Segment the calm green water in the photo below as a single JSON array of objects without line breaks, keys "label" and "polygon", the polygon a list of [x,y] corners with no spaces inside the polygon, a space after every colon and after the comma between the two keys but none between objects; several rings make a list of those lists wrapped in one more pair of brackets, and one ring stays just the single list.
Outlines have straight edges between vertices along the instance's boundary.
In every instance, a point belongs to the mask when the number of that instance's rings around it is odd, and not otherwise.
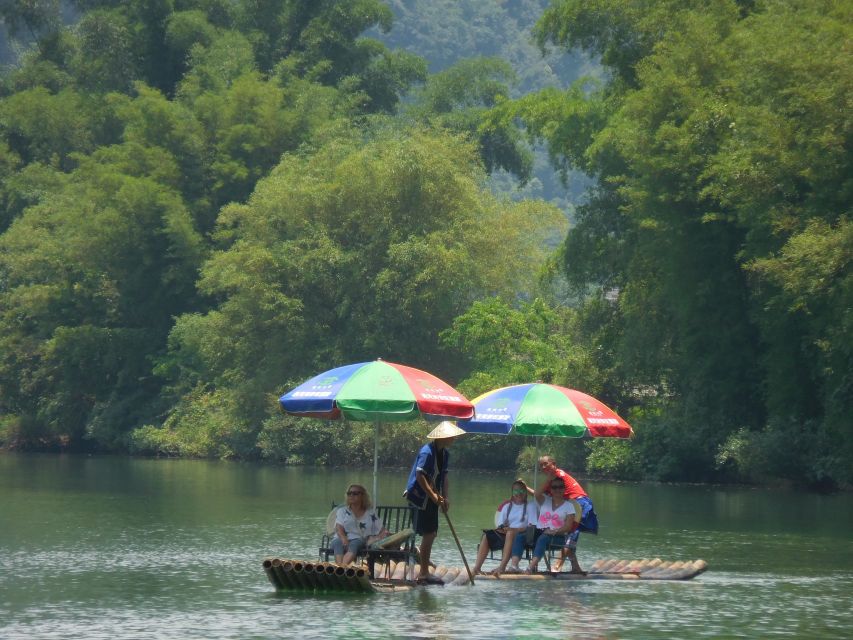
[{"label": "calm green water", "polygon": [[[772,637],[837,638],[853,635],[853,495],[807,496],[781,491],[585,482],[601,520],[601,535],[581,538],[580,554],[583,565],[605,557],[708,560],[710,571],[687,582],[596,582],[551,584],[485,581],[473,586],[420,589],[405,593],[376,595],[283,595],[274,593],[259,564],[267,554],[313,559],[332,499],[340,501],[346,484],[358,480],[371,487],[370,470],[311,470],[216,462],[14,455],[0,455],[0,638],[285,638],[289,637],[598,638]],[[491,475],[453,470],[451,517],[471,562],[482,527],[490,525],[494,508],[503,498],[513,473]],[[408,470],[386,471],[380,477],[381,502],[396,504]],[[435,547],[434,561],[461,566],[450,532],[444,526]]]}]

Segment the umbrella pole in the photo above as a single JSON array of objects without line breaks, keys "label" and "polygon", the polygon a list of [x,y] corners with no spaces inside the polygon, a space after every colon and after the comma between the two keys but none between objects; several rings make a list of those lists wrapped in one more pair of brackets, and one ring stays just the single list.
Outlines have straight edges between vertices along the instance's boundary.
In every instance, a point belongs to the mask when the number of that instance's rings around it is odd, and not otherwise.
[{"label": "umbrella pole", "polygon": [[377,482],[378,470],[378,454],[379,442],[380,422],[376,421],[375,425],[374,452],[373,459],[374,457],[373,478],[373,505],[379,505]]},{"label": "umbrella pole", "polygon": [[538,486],[537,481],[538,473],[539,445],[540,436],[535,436],[535,446],[534,471],[533,475],[534,477],[533,484],[535,490]]}]

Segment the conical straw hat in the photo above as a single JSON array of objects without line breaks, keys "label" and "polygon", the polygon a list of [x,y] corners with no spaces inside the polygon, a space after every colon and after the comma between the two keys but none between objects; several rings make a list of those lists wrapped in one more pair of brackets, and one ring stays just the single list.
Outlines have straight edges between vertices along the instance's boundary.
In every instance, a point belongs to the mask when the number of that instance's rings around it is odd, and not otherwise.
[{"label": "conical straw hat", "polygon": [[454,437],[467,433],[451,421],[443,421],[436,426],[426,437],[430,439],[440,439]]}]

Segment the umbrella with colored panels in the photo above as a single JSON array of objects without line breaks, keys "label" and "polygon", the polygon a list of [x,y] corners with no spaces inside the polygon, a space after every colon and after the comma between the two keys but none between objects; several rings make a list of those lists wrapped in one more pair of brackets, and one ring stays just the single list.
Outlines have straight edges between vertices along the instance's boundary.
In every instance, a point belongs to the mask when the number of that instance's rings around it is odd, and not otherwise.
[{"label": "umbrella with colored panels", "polygon": [[[538,436],[630,438],[633,434],[631,426],[611,409],[595,398],[580,391],[546,383],[529,383],[498,388],[483,394],[473,400],[475,414],[473,418],[459,421],[459,427],[470,433],[506,435],[512,433],[537,436],[537,458],[538,454]],[[534,466],[534,485],[536,472]]]},{"label": "umbrella with colored panels", "polygon": [[473,417],[474,411],[472,403],[450,385],[429,373],[404,365],[377,360],[338,367],[317,375],[281,396],[279,405],[290,415],[336,420],[371,421],[375,424],[374,453],[373,498],[378,502],[377,489],[378,448],[380,424],[384,422],[402,421],[420,418],[427,420],[459,420]]}]

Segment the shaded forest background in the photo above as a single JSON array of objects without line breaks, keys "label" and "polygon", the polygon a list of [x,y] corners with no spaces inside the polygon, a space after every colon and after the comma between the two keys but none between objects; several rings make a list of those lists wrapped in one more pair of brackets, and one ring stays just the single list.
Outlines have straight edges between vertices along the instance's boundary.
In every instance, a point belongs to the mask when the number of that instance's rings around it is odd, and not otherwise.
[{"label": "shaded forest background", "polygon": [[[544,444],[571,470],[627,479],[804,483],[817,489],[850,485],[853,472],[851,141],[851,4],[828,0],[507,0],[501,1],[257,0],[3,1],[0,94],[0,442],[5,448],[263,459],[290,464],[353,464],[372,456],[372,425],[352,424],[348,430],[277,413],[277,395],[323,369],[378,357],[426,369],[452,382],[470,397],[504,384],[547,379],[598,396],[630,421],[637,435],[627,442],[553,440]],[[501,468],[529,464],[530,441],[472,436],[454,448],[457,465]],[[412,422],[384,431],[380,463],[404,465],[423,437],[426,426]]]}]

